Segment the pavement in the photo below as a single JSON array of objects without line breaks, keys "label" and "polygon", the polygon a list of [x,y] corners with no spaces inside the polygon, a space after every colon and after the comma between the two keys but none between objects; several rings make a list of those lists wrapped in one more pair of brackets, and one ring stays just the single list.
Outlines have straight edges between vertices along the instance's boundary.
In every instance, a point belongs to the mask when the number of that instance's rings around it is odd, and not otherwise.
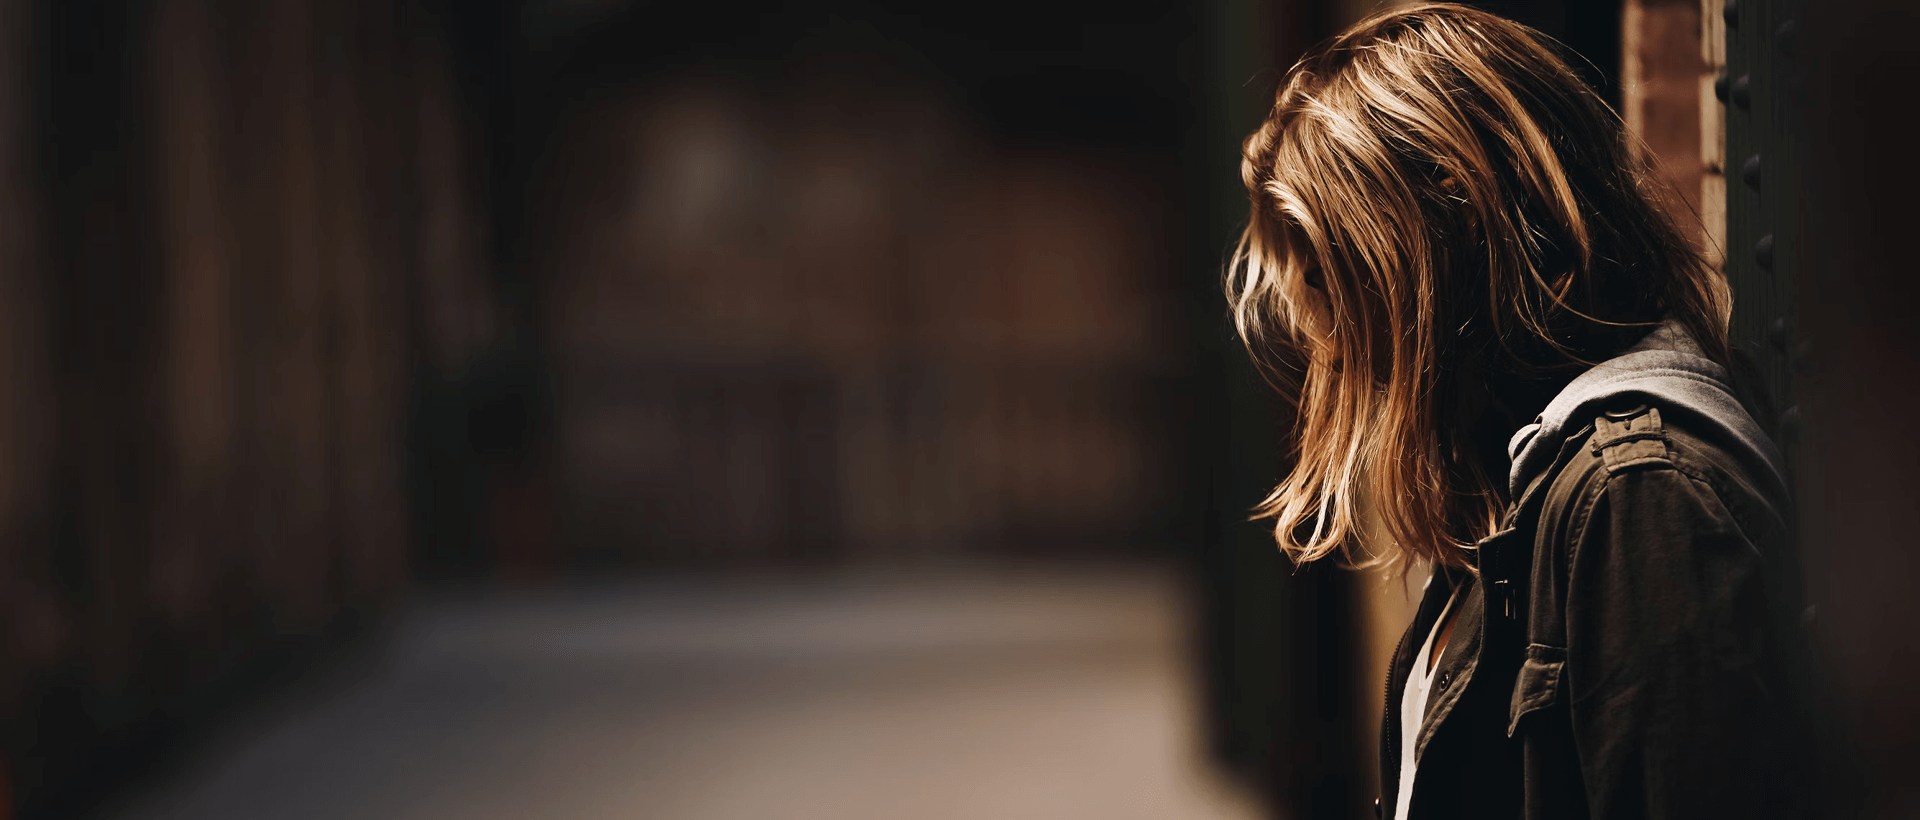
[{"label": "pavement", "polygon": [[165,773],[101,810],[104,820],[643,818],[650,820],[1077,820],[1253,820],[1264,815],[1248,793],[1212,771],[1202,760],[1189,598],[1175,573],[1149,566],[1000,567],[958,565],[785,574],[661,577],[567,589],[422,593],[354,673],[280,698],[165,764]]}]

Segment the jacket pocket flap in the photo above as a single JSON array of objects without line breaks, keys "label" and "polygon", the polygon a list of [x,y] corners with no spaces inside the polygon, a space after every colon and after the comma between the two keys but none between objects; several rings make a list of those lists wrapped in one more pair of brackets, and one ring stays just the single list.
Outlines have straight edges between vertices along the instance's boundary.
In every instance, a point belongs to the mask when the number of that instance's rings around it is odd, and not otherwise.
[{"label": "jacket pocket flap", "polygon": [[1529,644],[1526,653],[1526,658],[1519,672],[1512,695],[1508,736],[1513,736],[1522,718],[1528,713],[1545,708],[1560,700],[1563,689],[1561,682],[1567,649],[1540,644]]}]

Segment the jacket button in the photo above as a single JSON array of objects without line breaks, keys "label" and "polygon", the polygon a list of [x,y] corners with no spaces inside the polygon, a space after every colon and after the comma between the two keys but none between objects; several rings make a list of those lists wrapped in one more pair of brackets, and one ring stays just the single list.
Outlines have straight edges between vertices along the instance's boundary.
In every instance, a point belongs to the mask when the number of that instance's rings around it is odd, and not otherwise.
[{"label": "jacket button", "polygon": [[1451,670],[1443,670],[1440,674],[1437,682],[1438,688],[1445,690],[1451,679]]},{"label": "jacket button", "polygon": [[1381,798],[1376,797],[1373,803],[1374,817],[1378,820],[1383,820],[1382,807]]}]

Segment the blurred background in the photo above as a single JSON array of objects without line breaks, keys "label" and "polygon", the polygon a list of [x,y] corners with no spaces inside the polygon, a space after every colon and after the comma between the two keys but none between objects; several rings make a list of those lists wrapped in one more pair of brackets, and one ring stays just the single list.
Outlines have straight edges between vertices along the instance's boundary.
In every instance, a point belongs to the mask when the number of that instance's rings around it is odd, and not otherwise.
[{"label": "blurred background", "polygon": [[[0,0],[0,780],[0,818],[1370,818],[1380,678],[1412,603],[1404,582],[1284,561],[1246,511],[1283,472],[1280,416],[1232,336],[1217,283],[1245,206],[1237,153],[1294,57],[1381,4],[1364,0],[991,0],[961,4],[839,0],[713,6],[645,0]],[[1802,5],[1784,0],[1513,0],[1479,4],[1558,37],[1660,162],[1673,209],[1734,278],[1737,334],[1769,380],[1800,476],[1802,542],[1822,615],[1836,814],[1920,817],[1915,609],[1915,365],[1909,106],[1915,14],[1892,1]]]}]

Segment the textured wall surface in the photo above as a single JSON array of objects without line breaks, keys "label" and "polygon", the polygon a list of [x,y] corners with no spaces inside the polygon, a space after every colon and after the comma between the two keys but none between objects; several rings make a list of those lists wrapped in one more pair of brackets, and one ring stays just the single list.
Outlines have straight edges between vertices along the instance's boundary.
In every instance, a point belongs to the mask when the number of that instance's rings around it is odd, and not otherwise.
[{"label": "textured wall surface", "polygon": [[393,602],[407,576],[406,424],[409,386],[425,336],[447,347],[458,332],[418,318],[422,299],[459,306],[445,291],[474,276],[463,266],[457,173],[443,164],[460,153],[458,130],[447,122],[451,83],[433,48],[438,26],[429,8],[305,2],[266,4],[204,0],[32,3],[0,4],[6,43],[0,62],[0,441],[7,458],[0,495],[0,740],[18,806],[43,813],[98,790],[120,760],[194,722],[235,690],[376,616]]}]

